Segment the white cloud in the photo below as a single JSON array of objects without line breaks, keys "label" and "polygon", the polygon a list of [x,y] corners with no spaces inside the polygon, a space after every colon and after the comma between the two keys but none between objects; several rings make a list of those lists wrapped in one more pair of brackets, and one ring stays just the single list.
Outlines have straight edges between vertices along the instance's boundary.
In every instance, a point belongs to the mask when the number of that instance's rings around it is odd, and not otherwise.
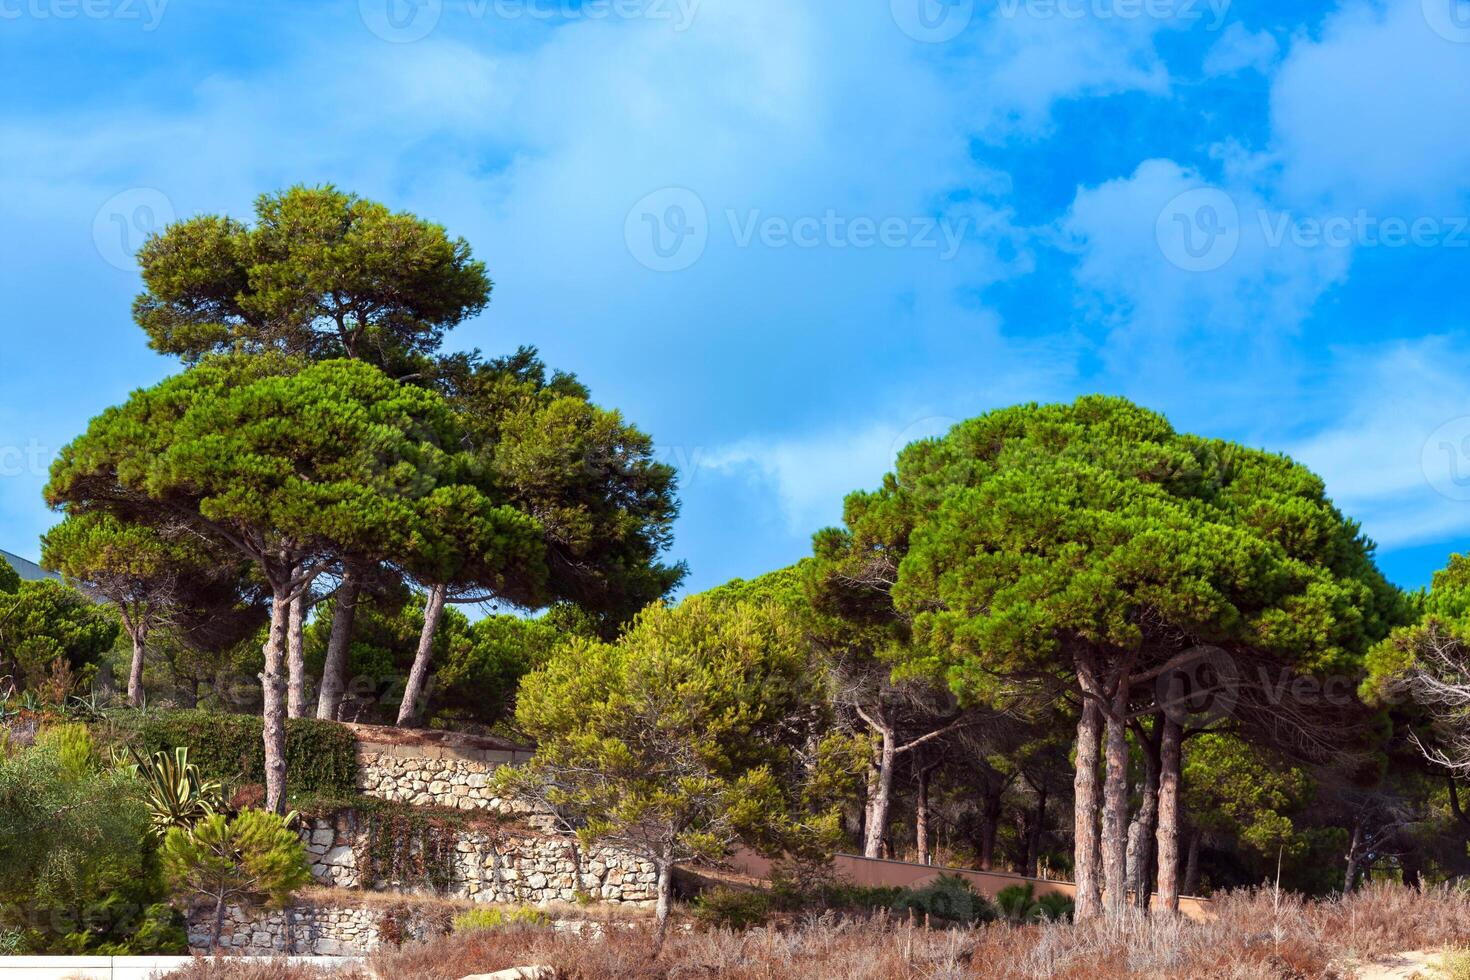
[{"label": "white cloud", "polygon": [[1434,541],[1470,528],[1470,447],[1470,355],[1462,343],[1445,337],[1432,337],[1378,348],[1341,353],[1322,385],[1319,404],[1330,417],[1318,433],[1298,442],[1290,453],[1322,476],[1332,497],[1345,513],[1360,520],[1369,536],[1388,548]]},{"label": "white cloud", "polygon": [[[1286,385],[1296,370],[1282,342],[1296,331],[1322,295],[1348,273],[1351,248],[1303,245],[1280,223],[1284,220],[1247,182],[1214,188],[1197,173],[1169,159],[1144,160],[1130,176],[1079,190],[1059,229],[1065,244],[1079,255],[1075,274],[1083,316],[1104,328],[1102,357],[1124,393],[1158,407],[1190,406],[1192,419],[1202,404],[1213,406],[1216,425],[1253,410],[1261,379],[1269,376]],[[1208,382],[1200,381],[1201,365],[1208,365]]]},{"label": "white cloud", "polygon": [[1456,43],[1432,28],[1427,13],[1461,0],[1389,0],[1384,6],[1353,2],[1328,21],[1318,39],[1298,39],[1276,75],[1271,104],[1275,146],[1285,168],[1285,187],[1301,202],[1328,200],[1342,207],[1463,208],[1470,185],[1470,114],[1466,104],[1470,86],[1470,43]]},{"label": "white cloud", "polygon": [[1251,32],[1237,21],[1230,24],[1207,54],[1203,64],[1204,73],[1209,76],[1229,75],[1248,69],[1263,72],[1268,71],[1275,62],[1280,52],[1280,46],[1270,31]]}]

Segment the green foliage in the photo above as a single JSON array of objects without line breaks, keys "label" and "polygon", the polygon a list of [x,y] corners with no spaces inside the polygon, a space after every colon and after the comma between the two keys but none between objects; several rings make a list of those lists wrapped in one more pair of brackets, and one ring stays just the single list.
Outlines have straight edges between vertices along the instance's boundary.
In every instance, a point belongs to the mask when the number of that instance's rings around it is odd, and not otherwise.
[{"label": "green foliage", "polygon": [[510,357],[484,360],[477,353],[447,357],[438,365],[437,384],[456,411],[481,465],[514,506],[538,519],[547,553],[547,599],[575,605],[594,620],[603,639],[612,639],[637,610],[666,596],[686,574],[683,565],[664,565],[658,558],[669,545],[678,511],[675,470],[656,459],[652,440],[618,413],[592,404],[588,390],[571,375],[556,373],[549,378],[534,349],[523,348]]},{"label": "green foliage", "polygon": [[1059,893],[1050,893],[1034,899],[1034,886],[1030,883],[1007,886],[999,891],[992,902],[999,915],[1009,921],[1015,923],[1071,920],[1074,901]]},{"label": "green foliage", "polygon": [[[157,713],[136,721],[131,742],[143,756],[187,747],[202,779],[227,783],[264,783],[264,755],[261,719],[257,716],[225,714],[212,711],[181,711]],[[356,792],[356,742],[350,730],[339,723],[303,718],[286,721],[287,781],[295,792],[350,795]]]},{"label": "green foliage", "polygon": [[835,815],[800,812],[801,785],[808,776],[797,753],[821,727],[822,689],[802,637],[779,608],[748,605],[723,606],[693,598],[677,608],[650,607],[615,645],[578,640],[554,654],[549,663],[523,680],[516,721],[538,744],[534,763],[519,771],[500,770],[508,790],[544,795],[552,805],[584,822],[584,838],[616,842],[663,864],[697,855],[718,856],[738,836],[756,844],[789,845],[823,836],[835,827]]},{"label": "green foliage", "polygon": [[1313,799],[1314,787],[1308,775],[1270,752],[1230,735],[1206,733],[1188,740],[1183,766],[1184,804],[1192,822],[1202,830],[1234,839],[1252,851],[1257,858],[1274,860],[1281,848],[1289,856],[1301,856],[1309,843],[1299,835],[1292,817]]},{"label": "green foliage", "polygon": [[568,639],[553,626],[539,621],[510,616],[487,617],[448,637],[444,656],[436,659],[434,709],[437,714],[493,726],[510,717],[521,678],[550,659],[554,651]]},{"label": "green foliage", "polygon": [[899,886],[865,886],[841,882],[823,884],[816,890],[815,899],[819,907],[828,909],[853,910],[870,913],[883,909],[892,909],[908,890]]},{"label": "green foliage", "polygon": [[1057,893],[1049,893],[1040,897],[1035,903],[1029,914],[1033,920],[1059,922],[1072,920],[1075,902],[1064,895]]},{"label": "green foliage", "polygon": [[485,930],[492,930],[518,926],[541,927],[551,924],[551,918],[544,912],[531,906],[517,906],[506,908],[496,906],[487,908],[477,908],[460,913],[454,918],[452,928],[455,933]]},{"label": "green foliage", "polygon": [[1054,669],[1069,639],[1103,649],[1135,650],[1158,642],[1142,630],[1150,622],[1194,637],[1218,644],[1240,643],[1310,673],[1351,672],[1368,646],[1403,616],[1403,602],[1372,565],[1371,546],[1326,498],[1320,479],[1286,458],[1174,432],[1163,418],[1118,399],[1092,396],[1069,405],[1023,406],[996,411],[961,424],[941,439],[923,441],[906,448],[880,490],[848,497],[844,531],[826,532],[817,539],[829,583],[896,576],[894,611],[913,614],[918,665],[948,677],[959,693],[982,700],[994,694],[999,679]]},{"label": "green foliage", "polygon": [[969,925],[993,919],[995,914],[990,904],[970,887],[969,883],[961,876],[942,874],[932,882],[918,889],[907,890],[896,899],[892,907],[895,913],[921,919],[928,918],[937,922]]},{"label": "green foliage", "polygon": [[56,701],[63,701],[72,687],[87,685],[97,665],[116,640],[120,631],[116,620],[78,591],[54,580],[21,582],[15,592],[0,595],[0,671],[15,678],[18,685],[34,691],[49,688]]},{"label": "green foliage", "polygon": [[741,931],[768,922],[775,901],[771,893],[752,889],[739,889],[721,886],[702,892],[693,902],[693,911],[696,918],[706,926]]},{"label": "green foliage", "polygon": [[58,954],[176,953],[184,950],[184,935],[176,917],[163,903],[164,884],[148,832],[150,822],[137,785],[125,771],[99,769],[87,739],[71,725],[44,732],[33,747],[0,757],[0,926],[24,952]]},{"label": "green foliage", "polygon": [[[1457,685],[1468,683],[1464,676],[1452,676],[1452,665],[1470,666],[1470,555],[1452,554],[1445,568],[1435,573],[1430,590],[1419,597],[1418,611],[1422,616],[1417,622],[1400,627],[1371,650],[1367,659],[1368,675],[1361,687],[1362,696],[1376,703],[1394,703],[1400,695],[1412,691],[1414,674],[1423,672],[1444,682]],[[1446,718],[1451,728],[1463,728],[1464,718]]]},{"label": "green foliage", "polygon": [[0,558],[0,594],[13,594],[19,589],[21,582],[19,574],[9,564],[5,559]]},{"label": "green foliage", "polygon": [[65,778],[81,781],[97,768],[98,757],[94,741],[88,728],[81,724],[64,724],[44,729],[38,737],[37,744],[44,750],[54,751]]},{"label": "green foliage", "polygon": [[245,907],[262,902],[274,908],[288,904],[294,892],[312,881],[303,841],[280,815],[251,808],[231,818],[220,812],[204,817],[188,828],[173,826],[163,838],[162,857],[164,870],[177,897],[209,900],[217,910],[230,903]]},{"label": "green foliage", "polygon": [[317,359],[344,357],[370,359],[384,366],[437,349],[445,331],[485,308],[492,287],[482,263],[474,261],[464,239],[451,240],[442,227],[329,187],[297,187],[257,199],[254,228],[222,216],[201,216],[176,223],[148,241],[138,255],[146,290],[134,303],[134,316],[156,350],[194,361],[211,352],[274,350]]},{"label": "green foliage", "polygon": [[127,770],[142,783],[155,835],[161,838],[172,828],[178,827],[187,829],[199,820],[216,812],[223,804],[222,786],[219,782],[205,780],[200,774],[198,767],[189,761],[189,748],[179,745],[171,754],[161,750],[147,757],[130,748],[129,753],[134,761]]},{"label": "green foliage", "polygon": [[174,581],[208,559],[186,539],[170,539],[149,526],[126,522],[105,513],[82,513],[68,517],[45,534],[43,541],[43,561],[71,581],[75,581],[101,595],[135,617],[145,617],[148,602],[163,603],[160,593],[171,593]]},{"label": "green foliage", "polygon": [[[433,641],[433,694],[425,720],[434,725],[449,726],[470,723],[491,727],[510,720],[520,678],[544,662],[567,637],[552,622],[507,615],[486,617],[474,623],[456,609],[448,608]],[[347,676],[368,683],[354,692],[359,702],[351,708],[358,720],[391,723],[396,716],[403,678],[413,663],[423,626],[424,602],[422,594],[405,593],[363,597],[357,609],[353,639],[348,650]],[[335,608],[332,599],[316,607],[316,619],[305,630],[305,652],[308,669],[319,672],[324,660]]]}]

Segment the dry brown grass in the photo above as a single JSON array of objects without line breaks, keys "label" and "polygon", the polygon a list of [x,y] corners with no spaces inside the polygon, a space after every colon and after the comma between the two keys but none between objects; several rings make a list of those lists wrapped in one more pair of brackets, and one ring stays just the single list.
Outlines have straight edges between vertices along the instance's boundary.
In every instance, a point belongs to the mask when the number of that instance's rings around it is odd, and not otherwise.
[{"label": "dry brown grass", "polygon": [[[1397,951],[1470,945],[1470,895],[1438,888],[1422,893],[1394,886],[1375,886],[1347,898],[1312,903],[1266,890],[1230,894],[1213,903],[1214,919],[1203,923],[1131,916],[1119,921],[1026,926],[992,925],[972,930],[941,931],[887,919],[855,920],[830,916],[741,933],[678,930],[671,934],[660,957],[652,958],[653,938],[646,925],[609,929],[597,940],[538,928],[462,934],[377,955],[368,964],[378,977],[396,980],[446,980],[518,966],[551,965],[561,980],[670,980],[703,977],[755,980],[796,977],[850,980],[941,980],[975,977],[1104,980],[1117,978],[1190,978],[1227,980],[1351,978],[1354,964]],[[179,980],[270,980],[314,976],[304,972],[209,972],[222,969],[202,960]]]},{"label": "dry brown grass", "polygon": [[228,957],[211,958],[197,957],[188,966],[163,975],[170,980],[329,980],[374,980],[366,971],[351,969],[330,970],[303,964],[292,964],[284,959],[269,961],[232,960]]}]

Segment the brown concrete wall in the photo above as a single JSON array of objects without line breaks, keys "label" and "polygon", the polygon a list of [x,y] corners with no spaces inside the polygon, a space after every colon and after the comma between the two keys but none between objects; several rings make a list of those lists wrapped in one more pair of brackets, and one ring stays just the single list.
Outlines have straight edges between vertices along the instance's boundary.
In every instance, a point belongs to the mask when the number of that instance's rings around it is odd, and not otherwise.
[{"label": "brown concrete wall", "polygon": [[[1004,888],[1013,885],[1032,884],[1035,897],[1053,893],[1075,898],[1075,886],[1069,882],[1032,878],[1014,874],[924,865],[913,863],[840,854],[833,858],[833,869],[842,878],[857,886],[918,888],[943,874],[957,875],[967,880],[977,893],[992,899]],[[735,871],[752,877],[769,880],[772,868],[771,861],[749,851],[741,851],[730,860]],[[1209,900],[1195,897],[1183,897],[1180,901],[1180,912],[1188,918],[1199,921],[1209,917]]]}]

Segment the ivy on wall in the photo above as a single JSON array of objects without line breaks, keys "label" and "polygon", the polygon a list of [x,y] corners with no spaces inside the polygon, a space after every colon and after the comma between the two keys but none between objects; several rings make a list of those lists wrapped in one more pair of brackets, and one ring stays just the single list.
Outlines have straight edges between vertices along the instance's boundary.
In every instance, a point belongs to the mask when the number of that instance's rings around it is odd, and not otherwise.
[{"label": "ivy on wall", "polygon": [[[146,754],[187,745],[191,762],[197,764],[205,777],[234,784],[264,783],[264,752],[261,717],[191,710],[154,713],[131,721],[127,729],[113,732]],[[356,794],[357,767],[355,738],[349,729],[335,722],[303,718],[286,721],[287,786],[296,794],[348,796]]]}]

